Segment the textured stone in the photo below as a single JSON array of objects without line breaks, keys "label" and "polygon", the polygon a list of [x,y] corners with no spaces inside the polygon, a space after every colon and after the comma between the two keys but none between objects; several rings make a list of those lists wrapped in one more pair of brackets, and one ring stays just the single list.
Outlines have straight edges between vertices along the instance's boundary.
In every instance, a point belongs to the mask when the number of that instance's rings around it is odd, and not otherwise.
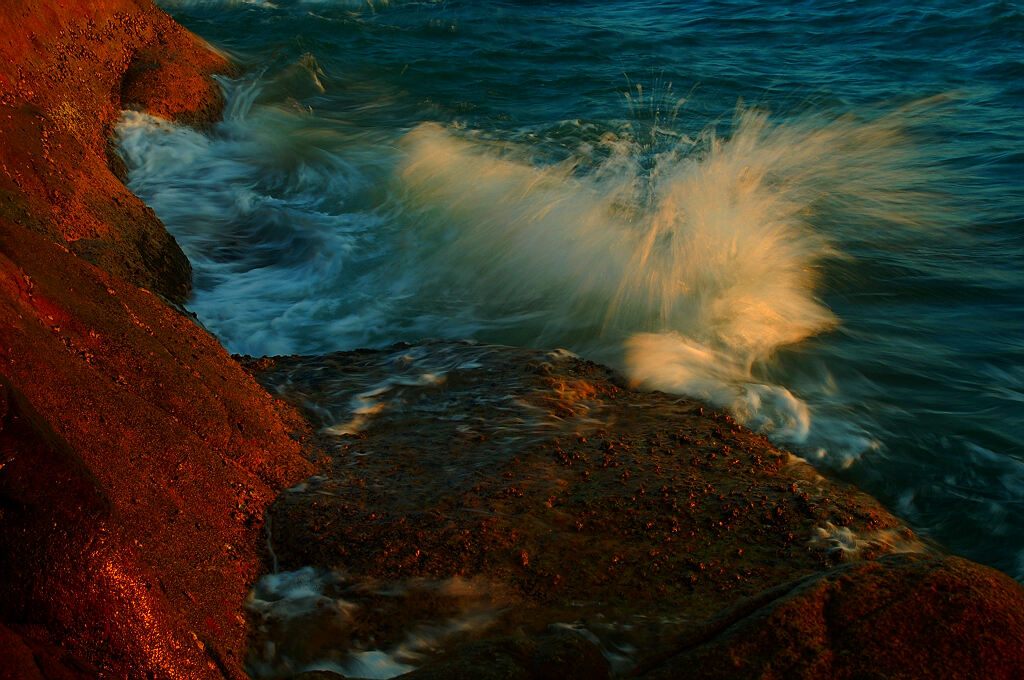
[{"label": "textured stone", "polygon": [[[360,628],[335,647],[396,649],[417,625],[467,620],[463,612],[490,612],[473,629],[434,640],[436,659],[408,677],[486,677],[569,678],[574,668],[598,678],[608,665],[593,655],[603,651],[619,674],[635,671],[656,678],[765,678],[872,677],[1012,677],[1024,648],[1024,589],[1004,575],[957,558],[946,557],[914,536],[874,500],[847,486],[824,479],[807,465],[700,403],[671,395],[630,391],[610,369],[560,353],[459,343],[434,342],[313,357],[274,358],[248,362],[260,380],[292,403],[307,410],[330,462],[319,475],[284,493],[271,510],[274,525],[289,527],[273,540],[282,569],[311,565],[345,574],[341,593],[358,591],[361,583],[380,591],[414,593],[416,583],[472,583],[478,599],[463,604],[409,595],[401,607],[382,608],[373,600],[351,600]],[[552,629],[570,637],[551,638]]]},{"label": "textured stone", "polygon": [[0,5],[0,153],[0,216],[39,232],[104,269],[178,304],[183,301],[190,287],[191,268],[183,253],[150,209],[124,187],[108,166],[108,137],[122,107],[143,107],[157,114],[195,124],[204,124],[218,116],[223,99],[208,74],[227,71],[230,65],[147,1],[105,0],[98,2],[9,0]]},{"label": "textured stone", "polygon": [[1024,664],[1024,592],[1018,584],[997,571],[955,557],[900,555],[846,565],[794,584],[754,612],[738,616],[742,608],[728,612],[710,625],[704,640],[694,639],[688,647],[642,677],[646,680],[677,678],[736,680],[810,680],[827,677],[843,680],[945,678],[1008,680],[1019,678]]},{"label": "textured stone", "polygon": [[[146,0],[13,0],[0,4],[0,222],[0,375],[4,376],[0,468],[0,621],[31,648],[65,650],[40,673],[56,678],[66,656],[106,677],[241,678],[246,625],[241,605],[262,561],[262,510],[280,487],[312,471],[291,434],[303,421],[271,399],[204,330],[160,299],[182,301],[188,289],[189,263],[154,215],[115,178],[107,164],[107,135],[129,92],[133,102],[198,124],[215,113],[219,95],[207,75],[227,65]],[[147,78],[137,77],[139,66],[158,59]],[[123,88],[124,75],[135,68],[136,78]],[[44,651],[37,660],[55,659]]]}]

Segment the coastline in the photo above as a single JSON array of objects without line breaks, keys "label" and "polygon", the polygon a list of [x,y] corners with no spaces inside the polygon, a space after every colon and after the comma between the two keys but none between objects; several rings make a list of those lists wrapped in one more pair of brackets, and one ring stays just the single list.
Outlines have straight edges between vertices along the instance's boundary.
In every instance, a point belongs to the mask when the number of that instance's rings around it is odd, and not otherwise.
[{"label": "coastline", "polygon": [[187,260],[150,209],[128,191],[109,168],[108,135],[122,108],[138,105],[194,124],[214,119],[221,97],[209,74],[228,71],[229,65],[149,3],[115,0],[101,3],[8,3],[0,14],[4,63],[0,73],[3,95],[0,233],[0,373],[5,375],[0,486],[5,501],[0,536],[5,651],[19,677],[118,677],[242,678],[246,627],[240,604],[261,567],[263,510],[280,488],[312,470],[290,433],[302,427],[299,418],[260,390],[210,335],[173,307],[187,296],[190,272]]},{"label": "coastline", "polygon": [[[311,447],[296,440],[314,429],[298,409],[273,399],[211,336],[175,308],[187,298],[190,270],[186,259],[154,214],[120,183],[107,138],[120,109],[134,106],[199,127],[216,119],[221,101],[210,75],[231,67],[148,2],[112,0],[101,3],[13,3],[0,12],[5,67],[0,67],[2,157],[0,227],[0,386],[0,465],[0,553],[3,564],[0,648],[20,678],[98,677],[243,678],[248,631],[242,601],[266,565],[263,516],[280,491],[312,475]],[[729,655],[751,662],[727,677],[751,677],[799,643],[802,623],[783,635],[778,620],[795,620],[786,608],[807,614],[829,602],[847,614],[807,619],[816,627],[843,626],[856,643],[907,634],[898,653],[956,677],[1011,677],[1024,663],[1024,588],[995,571],[955,558],[935,556],[820,565],[817,572],[792,573],[763,593],[717,601],[702,617],[729,610],[646,662],[651,677],[674,677],[699,665],[713,678]],[[841,632],[813,636],[804,677],[813,677],[826,655],[840,678],[861,667],[838,662]],[[866,597],[906,604],[872,632],[857,630],[858,612],[841,603]],[[477,647],[415,677],[453,677],[457,663],[500,653]],[[881,669],[898,651],[880,644],[864,658]],[[937,605],[933,622],[905,619],[930,601]],[[607,377],[586,378],[610,395]],[[766,460],[782,456],[762,440]],[[1000,641],[984,630],[998,619]],[[538,676],[551,668],[524,668]]]}]

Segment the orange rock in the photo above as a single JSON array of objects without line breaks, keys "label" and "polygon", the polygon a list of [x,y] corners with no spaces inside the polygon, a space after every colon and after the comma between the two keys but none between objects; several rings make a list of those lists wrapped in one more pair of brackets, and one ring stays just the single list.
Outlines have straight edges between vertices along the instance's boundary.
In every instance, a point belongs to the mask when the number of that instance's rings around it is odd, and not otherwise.
[{"label": "orange rock", "polygon": [[229,71],[229,64],[148,2],[128,0],[31,2],[12,0],[0,6],[0,137],[0,215],[45,235],[93,263],[174,302],[183,301],[190,287],[190,264],[154,214],[124,187],[108,167],[108,136],[121,110],[129,105],[146,107],[155,113],[195,124],[207,123],[220,114],[221,94],[209,74]]},{"label": "orange rock", "polygon": [[[947,556],[921,540],[869,496],[818,475],[810,466],[702,404],[678,396],[627,390],[610,370],[583,360],[534,350],[449,342],[428,342],[378,351],[341,352],[321,357],[283,357],[250,363],[259,380],[298,407],[307,408],[331,463],[314,478],[282,495],[269,511],[274,525],[289,528],[273,537],[276,557],[285,571],[312,565],[344,574],[343,598],[356,613],[342,637],[317,640],[296,633],[297,617],[284,622],[265,614],[257,635],[279,643],[254,648],[268,668],[281,668],[284,644],[289,661],[321,659],[325,650],[396,646],[424,622],[458,621],[459,611],[490,614],[466,639],[454,634],[430,645],[441,652],[409,677],[598,677],[601,670],[586,660],[596,641],[621,673],[647,678],[796,679],[839,678],[1015,678],[1024,664],[1024,587],[992,569]],[[475,584],[480,596],[460,609],[435,596],[440,585],[454,582]],[[371,416],[349,424],[354,397],[371,393],[378,404]],[[400,606],[385,607],[361,594],[360,587],[403,593]],[[546,648],[552,630],[573,634],[542,660],[530,650]]]},{"label": "orange rock", "polygon": [[261,565],[263,509],[279,488],[312,470],[289,433],[303,421],[271,399],[203,329],[160,299],[182,302],[189,287],[190,267],[156,216],[122,185],[108,167],[107,136],[122,106],[135,103],[196,124],[209,120],[219,108],[219,92],[208,76],[228,65],[146,0],[11,0],[0,5],[0,374],[4,377],[0,439],[0,567],[2,571],[0,621],[34,649],[60,647],[82,663],[113,677],[240,678],[246,627],[240,606]]},{"label": "orange rock", "polygon": [[696,680],[726,679],[792,680],[888,678],[892,679],[947,678],[990,680],[1020,679],[1024,662],[1024,590],[1006,575],[960,558],[916,555],[887,556],[873,562],[851,564],[775,591],[775,597],[749,615],[738,607],[710,625],[704,639],[697,639],[657,669],[641,676],[646,680],[686,677]]}]

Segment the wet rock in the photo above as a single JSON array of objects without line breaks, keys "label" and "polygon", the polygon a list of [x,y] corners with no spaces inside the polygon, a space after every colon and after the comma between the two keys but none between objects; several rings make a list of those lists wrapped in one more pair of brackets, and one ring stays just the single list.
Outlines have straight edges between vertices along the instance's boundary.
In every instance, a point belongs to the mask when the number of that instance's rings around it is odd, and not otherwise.
[{"label": "wet rock", "polygon": [[408,680],[531,680],[530,665],[530,653],[532,646],[527,641],[517,640],[499,639],[480,642],[462,647],[448,657],[402,676]]},{"label": "wet rock", "polygon": [[585,635],[567,628],[560,628],[541,639],[531,659],[532,678],[536,680],[610,680],[611,676],[609,664],[602,654],[599,646]]},{"label": "wet rock", "polygon": [[737,680],[779,678],[796,679],[941,678],[1016,679],[1024,666],[1024,594],[1019,584],[997,571],[954,557],[900,555],[846,565],[796,583],[779,597],[733,622],[735,612],[728,612],[711,626],[706,640],[696,641],[658,667],[640,676],[647,680],[678,678]]},{"label": "wet rock", "polygon": [[[0,624],[17,635],[10,652],[23,661],[28,647],[42,676],[55,679],[69,667],[92,677],[241,678],[246,625],[241,605],[263,558],[262,515],[277,489],[313,472],[291,434],[304,426],[298,415],[270,399],[206,332],[162,300],[181,301],[189,290],[189,263],[154,215],[115,178],[107,164],[107,135],[126,98],[198,124],[216,112],[215,88],[207,75],[227,65],[146,0],[46,1],[0,3],[0,230],[0,416]],[[155,65],[142,76],[138,64]]]},{"label": "wet rock", "polygon": [[401,677],[413,680],[441,679],[518,680],[598,680],[611,678],[609,666],[596,644],[580,634],[567,629],[556,628],[534,638],[514,637],[487,640],[472,643],[456,648],[446,656]]},{"label": "wet rock", "polygon": [[[284,492],[269,512],[274,525],[289,529],[274,534],[273,547],[280,569],[290,573],[313,564],[324,573],[343,574],[347,587],[406,592],[415,583],[463,580],[488,593],[488,614],[471,628],[455,625],[463,610],[428,602],[409,612],[350,601],[364,634],[334,646],[341,664],[347,650],[367,650],[399,660],[412,631],[427,625],[440,632],[403,663],[423,667],[408,677],[470,673],[479,648],[502,659],[494,677],[554,677],[582,663],[582,649],[600,650],[602,666],[621,676],[677,655],[687,640],[704,640],[731,610],[729,626],[794,589],[794,580],[811,579],[847,563],[872,565],[898,585],[900,562],[875,560],[894,553],[936,553],[875,501],[847,486],[826,480],[804,463],[696,401],[675,396],[629,390],[610,369],[561,353],[457,343],[436,342],[312,357],[263,359],[248,363],[261,382],[309,415],[328,461],[322,473]],[[959,625],[952,609],[936,610],[935,629],[951,636]],[[1011,613],[1017,604],[977,592],[964,597],[982,599]],[[555,643],[539,643],[553,627],[580,635]],[[749,651],[751,663],[770,658],[768,645]],[[665,672],[683,678],[688,662]],[[975,625],[972,645],[988,644]],[[839,630],[853,625],[853,616],[836,622]],[[270,634],[257,620],[257,639]],[[497,640],[517,651],[499,651]],[[907,588],[907,602],[921,595]],[[544,651],[546,663],[531,664]],[[920,651],[935,643],[919,640]]]}]

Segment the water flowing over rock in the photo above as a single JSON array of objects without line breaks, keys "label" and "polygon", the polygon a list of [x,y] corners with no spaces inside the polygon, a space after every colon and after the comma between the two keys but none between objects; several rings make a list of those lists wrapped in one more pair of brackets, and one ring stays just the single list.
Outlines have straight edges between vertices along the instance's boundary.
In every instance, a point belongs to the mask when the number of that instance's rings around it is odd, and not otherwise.
[{"label": "water flowing over rock", "polygon": [[[372,654],[381,678],[423,665],[407,677],[598,677],[592,657],[600,651],[607,672],[669,677],[855,677],[866,668],[897,677],[922,677],[948,665],[968,677],[1012,677],[1023,655],[1021,588],[1002,574],[939,554],[866,495],[822,478],[810,466],[696,401],[662,393],[630,391],[612,371],[566,353],[438,342],[325,356],[265,359],[249,362],[261,383],[310,416],[327,459],[323,472],[284,492],[270,511],[276,571],[263,582],[291,585],[255,594],[259,636],[252,668],[258,677],[280,677],[310,669],[329,669],[355,676],[368,669],[358,662]],[[1000,620],[1011,635],[988,646],[989,654],[964,654],[947,637],[965,625],[983,634],[985,620]]]}]

